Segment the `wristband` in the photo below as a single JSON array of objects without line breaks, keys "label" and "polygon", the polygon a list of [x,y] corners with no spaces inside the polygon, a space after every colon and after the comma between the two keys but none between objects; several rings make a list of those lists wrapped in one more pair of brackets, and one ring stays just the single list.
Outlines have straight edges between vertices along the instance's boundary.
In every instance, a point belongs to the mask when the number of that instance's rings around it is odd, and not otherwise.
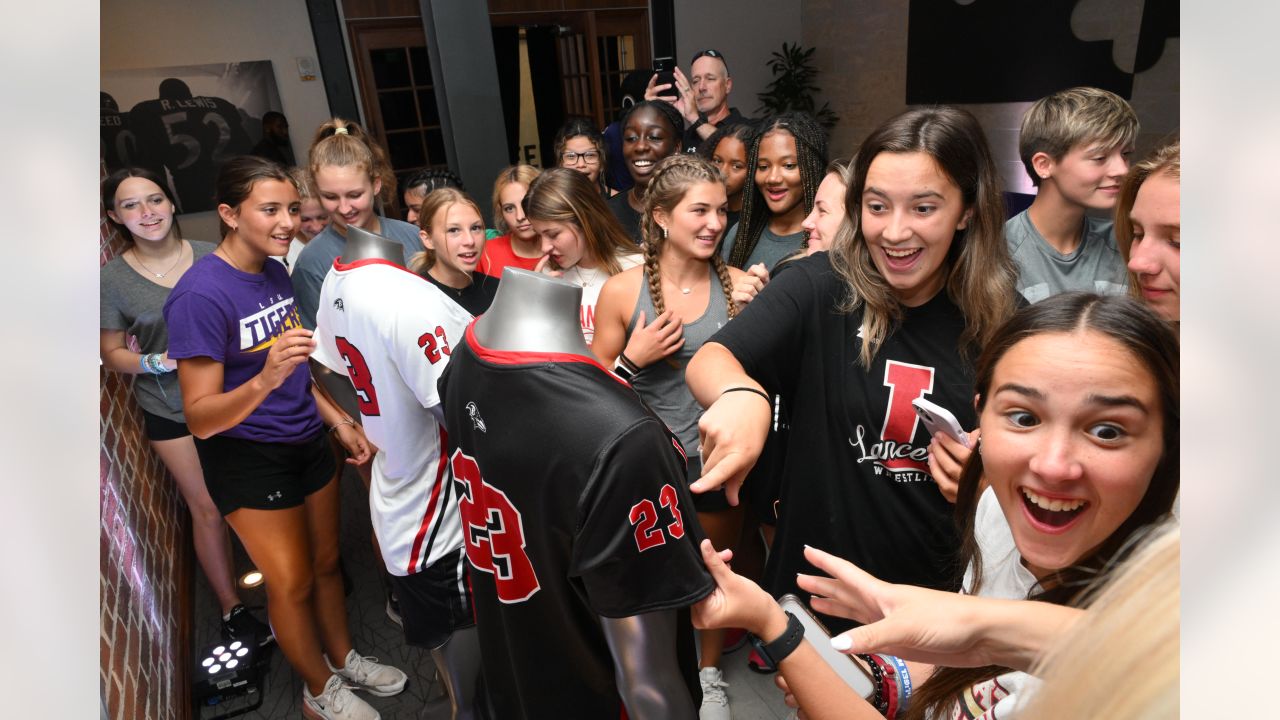
[{"label": "wristband", "polygon": [[762,390],[750,387],[740,386],[736,386],[725,389],[721,392],[721,396],[730,392],[738,391],[754,393],[765,399],[772,409],[773,405],[772,398]]},{"label": "wristband", "polygon": [[145,373],[158,375],[166,373],[170,371],[163,364],[160,354],[154,353],[140,354],[140,366]]},{"label": "wristband", "polygon": [[890,655],[878,655],[882,659],[886,660],[896,674],[896,683],[898,699],[897,712],[905,712],[907,705],[912,693],[912,682],[908,668],[905,662],[899,657]]},{"label": "wristband", "polygon": [[625,352],[620,352],[618,357],[617,362],[621,364],[633,375],[639,372],[641,368],[633,361],[625,355]]},{"label": "wristband", "polygon": [[632,381],[634,374],[631,369],[627,367],[621,356],[615,361],[613,369],[614,373],[628,382]]},{"label": "wristband", "polygon": [[864,654],[855,655],[866,664],[872,676],[874,692],[869,701],[880,714],[889,717],[890,707],[884,685],[884,675],[880,665],[871,655]]},{"label": "wristband", "polygon": [[798,647],[804,639],[804,627],[796,616],[789,612],[784,611],[788,618],[787,625],[781,636],[767,643],[754,634],[750,635],[751,643],[759,654],[775,668]]},{"label": "wristband", "polygon": [[339,422],[329,429],[329,432],[332,433],[336,431],[341,427],[345,425],[355,425],[355,420],[348,418],[344,420]]}]

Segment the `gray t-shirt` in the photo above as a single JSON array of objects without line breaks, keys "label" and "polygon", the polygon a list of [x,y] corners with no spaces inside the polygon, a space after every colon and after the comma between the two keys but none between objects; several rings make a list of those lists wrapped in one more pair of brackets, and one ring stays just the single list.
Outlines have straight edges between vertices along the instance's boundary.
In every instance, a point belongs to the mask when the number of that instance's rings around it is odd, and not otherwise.
[{"label": "gray t-shirt", "polygon": [[[783,236],[775,235],[766,224],[756,245],[741,269],[746,269],[762,261],[771,272],[780,260],[800,249],[808,233],[803,231]],[[737,223],[728,230],[722,243],[721,256],[728,263],[741,225]]]},{"label": "gray t-shirt", "polygon": [[[332,223],[311,240],[299,254],[291,272],[291,279],[294,290],[295,300],[303,326],[314,331],[316,324],[316,314],[323,280],[331,268],[335,259],[341,256],[345,248],[345,237],[337,231]],[[405,263],[424,249],[420,239],[418,227],[402,221],[380,216],[381,236],[402,243],[405,248]]]},{"label": "gray t-shirt", "polygon": [[1071,254],[1063,255],[1051,246],[1033,225],[1026,210],[1006,222],[1005,233],[1010,253],[1019,269],[1018,290],[1031,304],[1066,291],[1083,291],[1114,295],[1125,294],[1128,284],[1126,266],[1116,242],[1111,220],[1086,216],[1083,224],[1081,242]]},{"label": "gray t-shirt", "polygon": [[[172,290],[143,276],[125,262],[123,256],[117,256],[100,269],[100,328],[104,330],[122,330],[136,338],[137,350],[142,353],[163,353],[169,348],[168,332],[161,311]],[[184,423],[182,400],[176,371],[159,375],[143,374],[135,376],[132,389],[140,407],[148,412],[175,422]],[[215,251],[215,244],[201,241],[188,241],[192,248],[193,262]]]},{"label": "gray t-shirt", "polygon": [[[727,303],[719,277],[714,270],[709,268],[710,285],[708,306],[700,316],[683,325],[684,344],[674,353],[640,370],[633,377],[632,386],[640,396],[668,426],[690,453],[698,446],[698,421],[702,414],[702,408],[693,397],[685,379],[685,369],[696,351],[729,321]],[[630,339],[643,310],[648,324],[658,315],[650,293],[647,274],[642,274],[638,299],[627,329],[626,338]]]}]

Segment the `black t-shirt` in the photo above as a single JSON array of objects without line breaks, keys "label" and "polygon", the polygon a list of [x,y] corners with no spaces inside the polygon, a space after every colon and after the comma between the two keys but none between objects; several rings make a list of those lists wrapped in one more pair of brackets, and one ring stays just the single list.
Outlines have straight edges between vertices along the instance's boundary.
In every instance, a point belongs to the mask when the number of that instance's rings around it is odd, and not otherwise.
[{"label": "black t-shirt", "polygon": [[[653,611],[685,608],[709,594],[715,586],[701,561],[698,543],[703,536],[685,482],[684,451],[665,425],[644,405],[631,387],[590,359],[572,355],[494,351],[478,346],[471,326],[439,382],[451,447],[451,467],[459,486],[464,538],[470,565],[486,685],[500,718],[616,718],[622,714],[613,661],[598,618],[622,618]],[[695,703],[700,696],[692,635],[687,633],[672,649]],[[688,626],[686,611],[678,623]]]},{"label": "black t-shirt", "polygon": [[[943,292],[921,307],[907,309],[902,324],[892,331],[868,372],[858,362],[861,310],[845,315],[836,309],[847,288],[832,269],[826,252],[793,262],[732,322],[711,338],[729,349],[752,377],[784,398],[790,418],[780,494],[778,531],[766,573],[766,587],[777,596],[790,591],[808,599],[795,583],[796,572],[814,572],[801,553],[805,543],[846,559],[885,581],[956,590],[959,573],[955,563],[959,539],[952,515],[953,506],[943,498],[927,468],[929,434],[916,417],[910,401],[922,396],[952,411],[964,428],[975,427],[972,366],[961,359],[960,338],[965,326],[961,312]],[[851,622],[841,618],[823,618],[835,633],[851,627]]]},{"label": "black t-shirt", "polygon": [[180,212],[187,213],[213,209],[214,184],[217,172],[226,159],[248,153],[252,145],[236,107],[224,99],[215,97],[193,97],[182,99],[158,99],[141,102],[134,106],[129,113],[130,129],[136,134],[143,165],[151,169],[163,166],[172,175],[180,206]]},{"label": "black t-shirt", "polygon": [[477,272],[473,274],[471,284],[464,288],[459,289],[448,286],[438,281],[427,272],[422,272],[422,276],[437,287],[450,299],[473,315],[478,316],[485,313],[495,297],[500,278],[494,277]]},{"label": "black t-shirt", "polygon": [[607,198],[606,203],[613,214],[625,231],[634,241],[639,246],[643,241],[640,227],[642,214],[633,208],[627,199],[630,192],[622,192]]}]

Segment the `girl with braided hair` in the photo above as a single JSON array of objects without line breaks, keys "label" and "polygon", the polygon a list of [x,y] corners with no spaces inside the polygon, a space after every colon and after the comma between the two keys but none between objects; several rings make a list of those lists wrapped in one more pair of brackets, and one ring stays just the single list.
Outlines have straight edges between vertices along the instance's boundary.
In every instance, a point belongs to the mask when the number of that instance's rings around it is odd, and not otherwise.
[{"label": "girl with braided hair", "polygon": [[622,154],[634,183],[632,189],[608,198],[608,207],[637,245],[642,241],[640,225],[644,206],[644,193],[658,163],[663,159],[681,151],[684,128],[683,116],[669,103],[655,100],[636,103],[622,116]]},{"label": "girl with braided hair", "polygon": [[[738,313],[738,307],[731,299],[732,286],[744,273],[726,265],[715,251],[726,224],[727,193],[723,177],[709,162],[695,155],[677,154],[660,161],[648,182],[642,224],[645,264],[612,276],[602,289],[596,315],[596,333],[592,350],[602,363],[629,379],[640,397],[665,421],[688,451],[688,476],[690,483],[702,474],[698,448],[698,422],[702,410],[684,382],[684,367],[701,345]],[[694,497],[700,523],[718,547],[731,547],[737,543],[742,521],[741,507],[730,507],[723,490]],[[704,703],[725,704],[723,681],[718,667],[724,631],[716,630],[702,633],[700,658]]]},{"label": "girl with braided hair", "polygon": [[827,141],[825,131],[810,115],[803,113],[785,113],[765,120],[750,146],[747,167],[754,169],[747,175],[740,221],[726,235],[722,255],[730,266],[745,269],[762,262],[765,269],[771,269],[779,260],[805,245],[807,234],[802,226],[803,219],[811,212],[827,161]]},{"label": "girl with braided hair", "polygon": [[593,183],[583,174],[568,168],[546,169],[532,181],[523,200],[525,214],[541,239],[544,257],[534,269],[570,282],[582,288],[580,319],[585,341],[590,345],[594,339],[596,305],[604,284],[609,278],[642,262],[634,244],[614,218]]}]

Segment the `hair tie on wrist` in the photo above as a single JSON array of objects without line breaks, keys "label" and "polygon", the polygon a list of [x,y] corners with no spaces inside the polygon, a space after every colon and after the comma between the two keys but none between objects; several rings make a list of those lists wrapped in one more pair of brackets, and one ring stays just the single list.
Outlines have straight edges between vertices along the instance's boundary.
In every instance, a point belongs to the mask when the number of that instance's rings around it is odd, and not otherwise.
[{"label": "hair tie on wrist", "polygon": [[765,399],[768,404],[772,407],[773,403],[772,399],[768,394],[761,390],[756,388],[741,386],[734,386],[726,389],[722,391],[721,396],[730,392],[740,391],[753,393]]}]

